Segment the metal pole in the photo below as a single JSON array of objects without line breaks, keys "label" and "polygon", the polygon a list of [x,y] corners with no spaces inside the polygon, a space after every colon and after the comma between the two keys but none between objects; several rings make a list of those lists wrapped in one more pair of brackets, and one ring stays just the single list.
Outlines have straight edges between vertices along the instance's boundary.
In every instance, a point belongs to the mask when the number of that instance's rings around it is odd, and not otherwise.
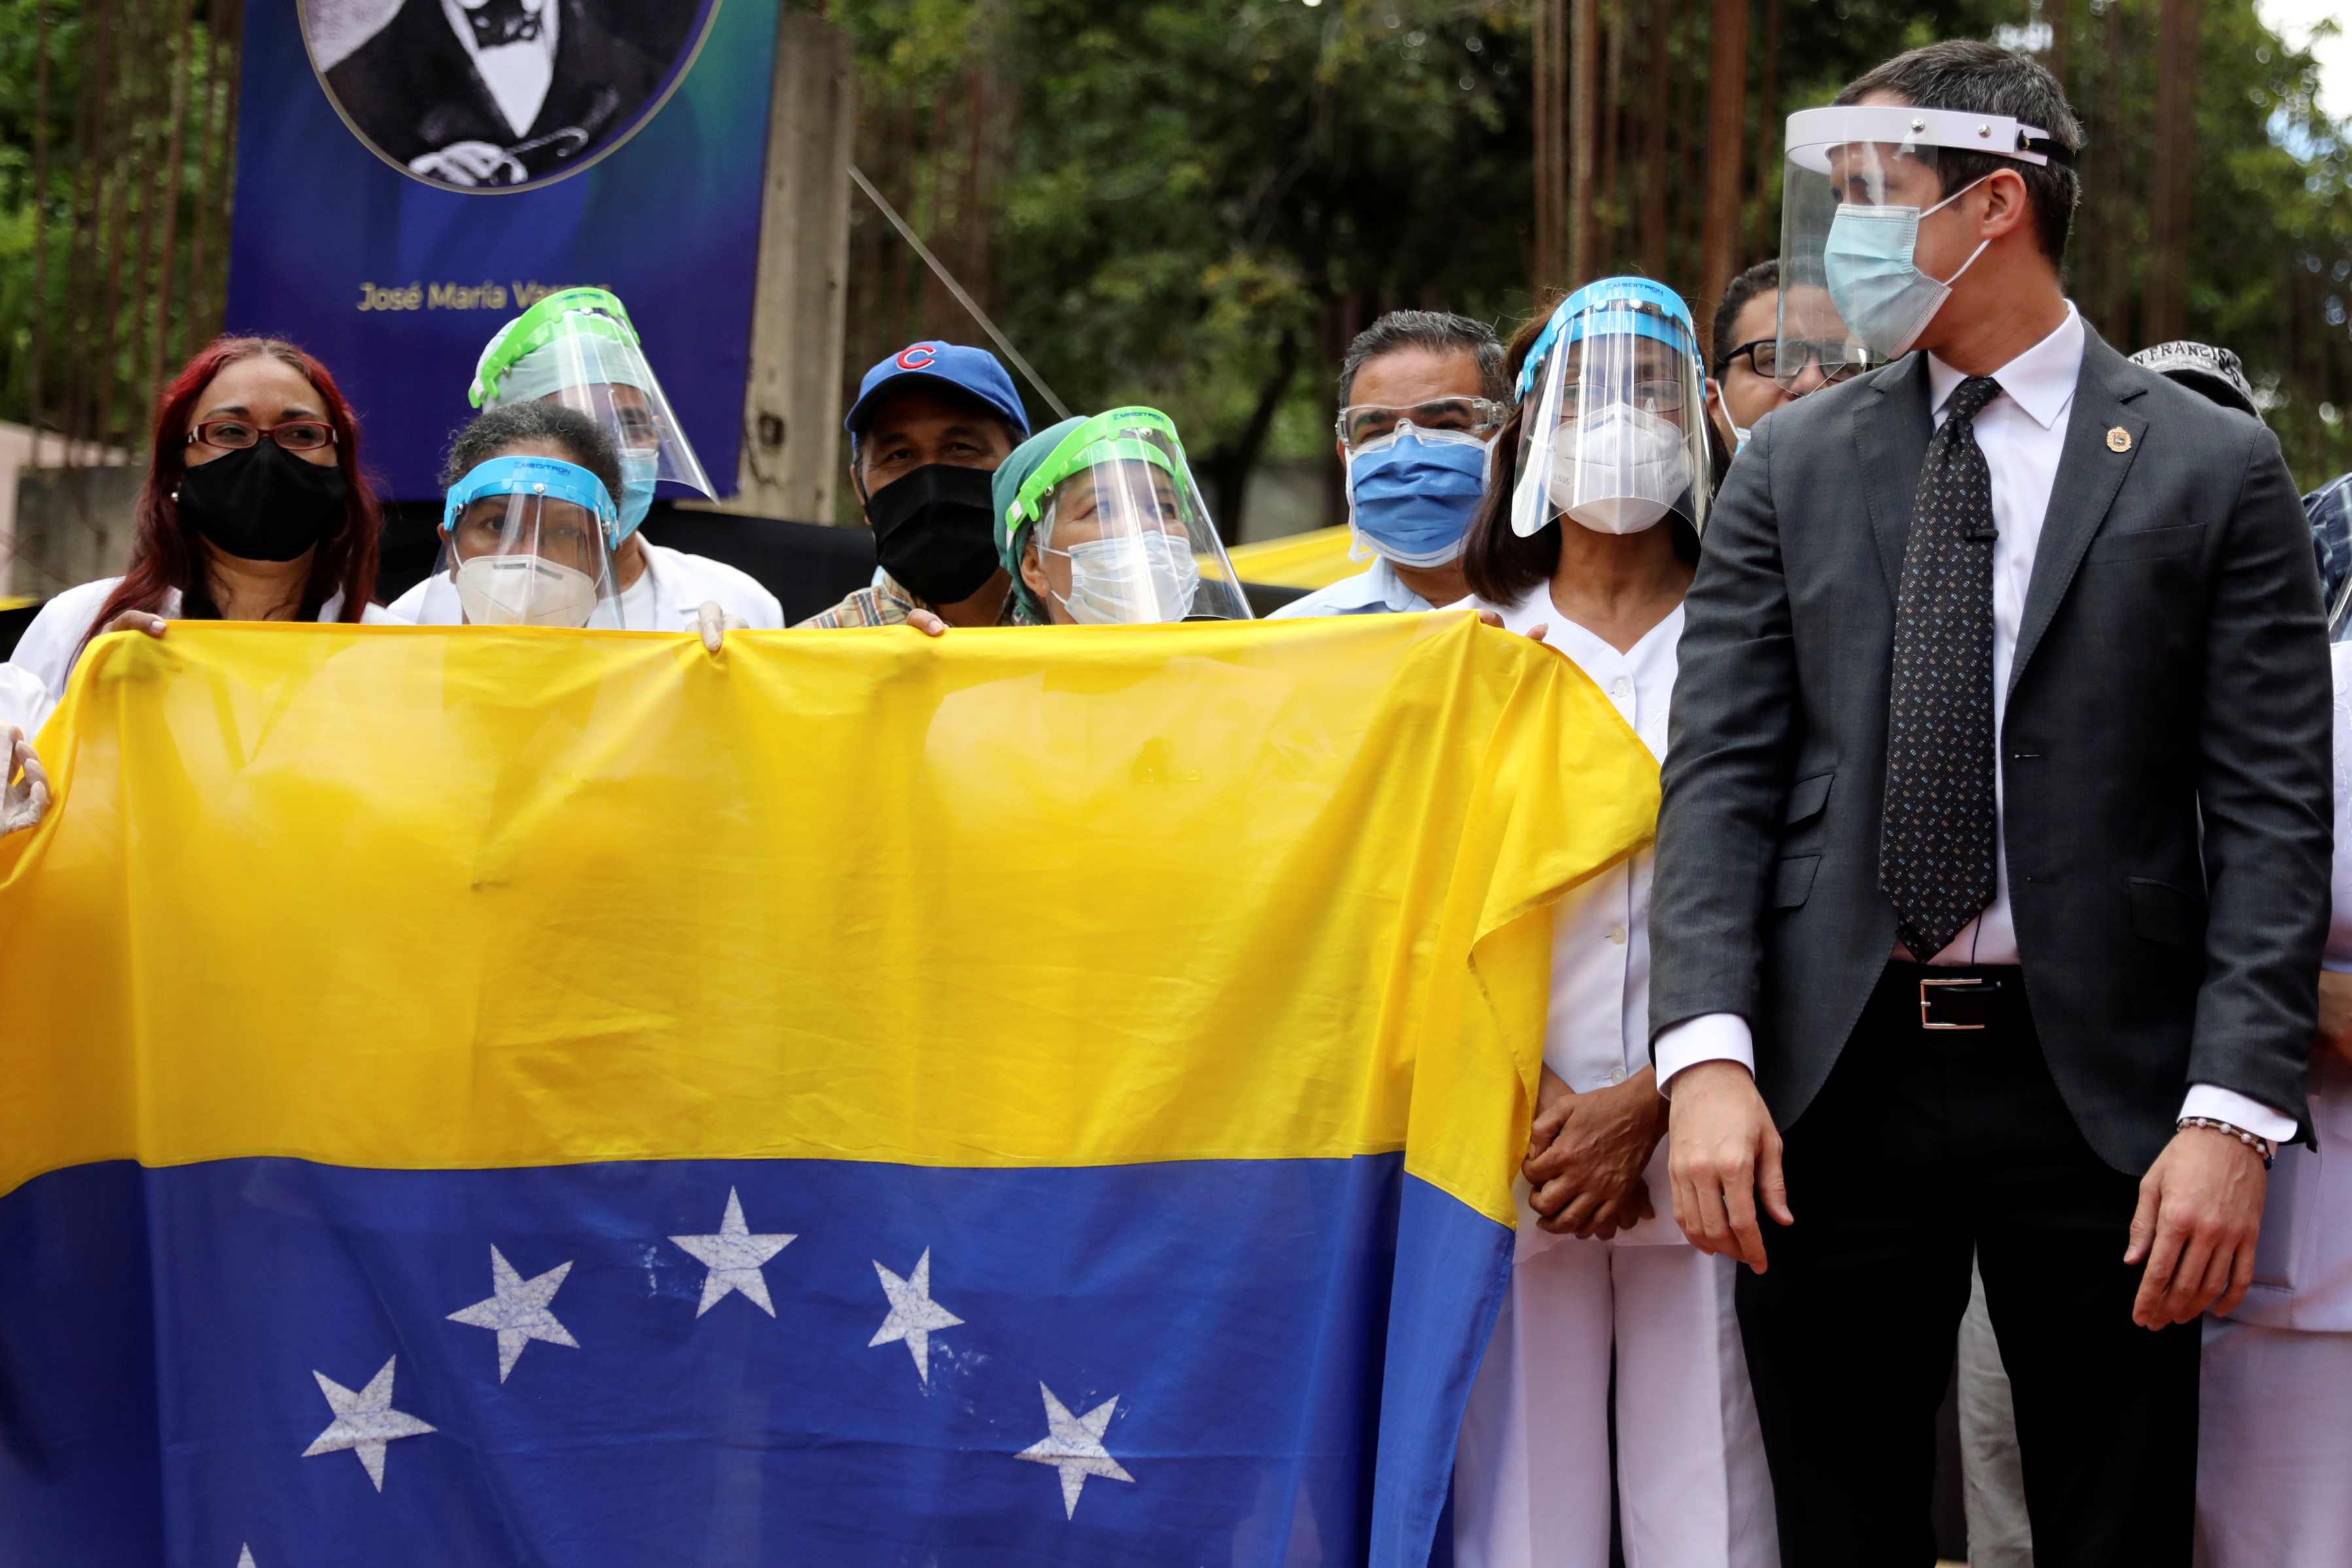
[{"label": "metal pole", "polygon": [[1007,357],[1034,386],[1060,420],[1069,418],[1071,413],[925,244],[854,163],[848,171],[852,178],[919,257]]}]

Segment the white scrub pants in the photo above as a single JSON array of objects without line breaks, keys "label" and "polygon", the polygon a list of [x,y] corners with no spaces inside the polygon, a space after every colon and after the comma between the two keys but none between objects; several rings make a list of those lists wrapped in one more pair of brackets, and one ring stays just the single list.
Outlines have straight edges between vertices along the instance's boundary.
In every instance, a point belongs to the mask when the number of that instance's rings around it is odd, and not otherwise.
[{"label": "white scrub pants", "polygon": [[2352,1332],[2303,1331],[2207,1318],[2202,1352],[2196,1560],[2201,1568],[2297,1568],[2352,1564]]},{"label": "white scrub pants", "polygon": [[1607,1406],[1613,1336],[1617,1361],[1617,1422],[1624,1557],[1629,1568],[1776,1568],[1779,1559],[1770,1485],[1732,1300],[1735,1265],[1684,1244],[1623,1245],[1532,1234],[1523,1238],[1512,1280],[1465,1415],[1455,1467],[1455,1554],[1460,1568],[1608,1568],[1611,1511]]}]

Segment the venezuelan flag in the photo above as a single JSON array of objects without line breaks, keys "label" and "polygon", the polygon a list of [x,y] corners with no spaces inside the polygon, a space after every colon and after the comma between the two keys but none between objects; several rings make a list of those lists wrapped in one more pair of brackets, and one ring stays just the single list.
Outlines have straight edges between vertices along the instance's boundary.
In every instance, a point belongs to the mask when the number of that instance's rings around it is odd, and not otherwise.
[{"label": "venezuelan flag", "polygon": [[1458,1415],[1507,1269],[1512,1179],[1539,1054],[1552,900],[1646,838],[1656,769],[1601,695],[1557,654],[1458,616],[1256,626],[732,635],[716,658],[689,637],[201,624],[95,642],[45,741],[62,805],[0,854],[0,1561],[142,1565],[958,1563],[1423,1563],[1444,1499]]}]

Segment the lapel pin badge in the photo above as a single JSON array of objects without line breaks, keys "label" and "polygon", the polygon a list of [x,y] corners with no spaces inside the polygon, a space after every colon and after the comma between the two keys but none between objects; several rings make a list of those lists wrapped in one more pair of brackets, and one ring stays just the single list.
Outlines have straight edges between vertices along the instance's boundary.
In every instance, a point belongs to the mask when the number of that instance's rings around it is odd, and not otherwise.
[{"label": "lapel pin badge", "polygon": [[2127,452],[2131,448],[2133,438],[2129,431],[2120,426],[2111,427],[2106,436],[2106,444],[2110,450],[2119,454]]}]

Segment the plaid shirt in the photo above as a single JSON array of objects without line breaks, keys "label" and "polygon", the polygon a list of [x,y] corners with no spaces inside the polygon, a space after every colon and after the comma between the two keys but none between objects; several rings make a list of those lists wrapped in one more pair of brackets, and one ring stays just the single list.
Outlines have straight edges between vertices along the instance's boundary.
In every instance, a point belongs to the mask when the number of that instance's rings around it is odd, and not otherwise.
[{"label": "plaid shirt", "polygon": [[793,629],[843,629],[903,625],[919,602],[885,573],[880,584],[858,590],[828,609],[794,625]]}]

